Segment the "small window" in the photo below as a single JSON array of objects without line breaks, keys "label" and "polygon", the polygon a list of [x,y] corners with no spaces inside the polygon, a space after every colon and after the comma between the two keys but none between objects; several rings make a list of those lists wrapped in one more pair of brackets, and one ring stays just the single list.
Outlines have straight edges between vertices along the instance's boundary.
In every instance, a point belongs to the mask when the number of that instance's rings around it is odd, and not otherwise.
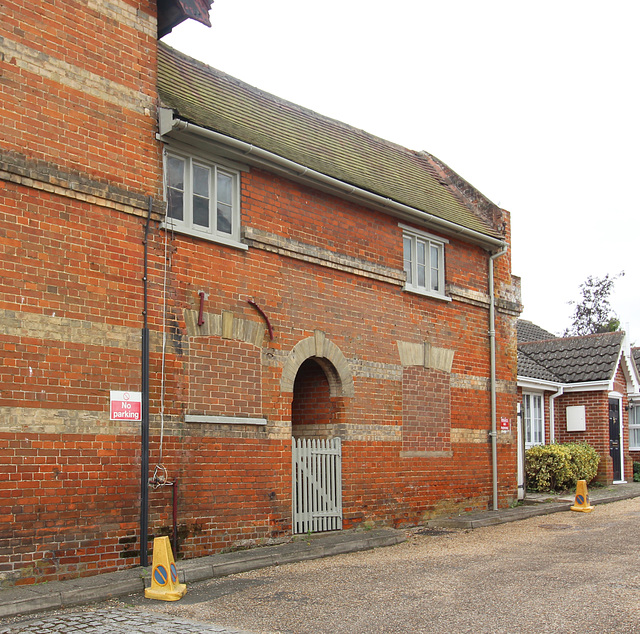
[{"label": "small window", "polygon": [[239,184],[239,173],[225,167],[206,163],[191,157],[167,153],[165,164],[165,171],[167,210],[166,226],[178,231],[222,242],[239,242],[240,235]]},{"label": "small window", "polygon": [[403,232],[404,269],[406,276],[405,290],[442,298],[445,298],[445,281],[444,260],[445,240],[401,225]]},{"label": "small window", "polygon": [[539,394],[532,394],[524,393],[523,398],[524,421],[525,435],[525,447],[528,448],[532,446],[544,444],[544,424],[543,397]]},{"label": "small window", "polygon": [[634,403],[629,409],[629,440],[630,450],[639,451],[640,449],[640,403]]}]

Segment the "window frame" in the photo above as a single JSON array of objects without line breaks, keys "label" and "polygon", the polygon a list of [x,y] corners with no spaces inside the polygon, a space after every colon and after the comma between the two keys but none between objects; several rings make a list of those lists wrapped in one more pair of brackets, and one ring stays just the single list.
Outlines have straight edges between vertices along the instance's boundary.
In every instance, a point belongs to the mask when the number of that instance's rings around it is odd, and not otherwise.
[{"label": "window frame", "polygon": [[[528,449],[531,447],[545,444],[545,412],[544,393],[536,392],[523,392],[522,396],[523,422],[523,429],[525,440],[525,448]],[[535,440],[533,425],[532,412],[531,399],[540,399],[540,419],[535,421],[539,426],[538,432],[540,440]],[[529,399],[529,404],[526,403]]]},{"label": "window frame", "polygon": [[[241,217],[240,200],[241,170],[219,161],[203,157],[198,154],[166,147],[164,154],[164,194],[167,207],[167,213],[163,225],[165,229],[219,243],[243,249],[249,248],[241,242]],[[194,223],[194,204],[194,181],[195,167],[208,170],[208,181],[209,227]],[[180,219],[169,216],[169,191],[171,187],[169,179],[169,161],[172,157],[183,161],[183,187],[182,191],[183,201],[182,208],[184,218]],[[217,210],[220,197],[217,194],[218,174],[231,177],[231,190],[230,201],[222,201],[231,206],[231,233],[217,230]]]},{"label": "window frame", "polygon": [[[635,402],[630,404],[628,412],[629,424],[629,451],[640,451],[640,403]],[[638,444],[634,444],[634,440],[638,440]],[[634,438],[635,435],[638,438]]]},{"label": "window frame", "polygon": [[[449,241],[444,238],[402,224],[398,224],[402,230],[403,252],[403,270],[407,276],[403,290],[410,292],[447,301],[452,301],[445,293],[446,276],[445,267],[445,248]],[[435,270],[437,275],[437,289],[431,288],[433,265],[431,258],[433,248],[437,249],[437,266]],[[425,251],[429,256],[423,264],[419,263],[417,257],[419,243],[424,245]],[[425,285],[421,285],[417,283],[419,266],[424,266]],[[411,259],[407,258],[406,240],[411,240]],[[411,275],[407,275],[407,260],[411,265]],[[427,276],[430,282],[427,287]]]}]

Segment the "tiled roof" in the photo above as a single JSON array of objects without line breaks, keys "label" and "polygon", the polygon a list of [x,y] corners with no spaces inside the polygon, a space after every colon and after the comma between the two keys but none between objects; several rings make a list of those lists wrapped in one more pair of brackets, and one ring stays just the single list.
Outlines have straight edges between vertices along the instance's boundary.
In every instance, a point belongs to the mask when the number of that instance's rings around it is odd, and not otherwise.
[{"label": "tiled roof", "polygon": [[[160,42],[158,52],[158,87],[162,104],[174,110],[181,119],[250,144],[336,179],[494,239],[503,237],[491,223],[491,214],[472,203],[469,196],[463,196],[456,175],[426,152],[412,151],[264,92],[182,54]],[[498,208],[476,192],[494,211]]]},{"label": "tiled roof", "polygon": [[517,362],[518,364],[518,376],[522,376],[530,378],[559,383],[562,382],[561,379],[548,369],[530,357],[524,352],[518,348]]},{"label": "tiled roof", "polygon": [[[561,380],[564,384],[610,380],[615,373],[620,353],[624,332],[620,332],[597,334],[578,337],[567,337],[522,343],[518,345],[519,352],[523,353],[530,360],[542,366]],[[542,378],[534,374],[530,375],[526,373],[531,368],[523,363],[524,376],[531,376],[531,378]]]},{"label": "tiled roof", "polygon": [[640,372],[640,347],[635,347],[631,349],[631,354],[637,370]]},{"label": "tiled roof", "polygon": [[529,342],[556,338],[556,336],[533,323],[529,321],[521,319],[517,319],[517,340],[519,344]]}]

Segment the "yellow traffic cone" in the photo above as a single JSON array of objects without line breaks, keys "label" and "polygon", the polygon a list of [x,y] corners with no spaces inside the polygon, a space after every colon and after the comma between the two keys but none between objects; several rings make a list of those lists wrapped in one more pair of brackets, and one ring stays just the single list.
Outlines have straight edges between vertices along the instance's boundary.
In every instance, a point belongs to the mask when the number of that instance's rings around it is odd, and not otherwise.
[{"label": "yellow traffic cone", "polygon": [[186,594],[187,590],[186,584],[182,584],[178,583],[178,576],[170,544],[169,538],[166,536],[154,539],[152,572],[151,579],[151,586],[145,589],[145,598],[169,601],[175,601],[180,599]]},{"label": "yellow traffic cone", "polygon": [[594,507],[590,505],[586,482],[585,480],[579,480],[577,483],[577,487],[574,505],[571,508],[572,511],[585,512],[591,512]]}]

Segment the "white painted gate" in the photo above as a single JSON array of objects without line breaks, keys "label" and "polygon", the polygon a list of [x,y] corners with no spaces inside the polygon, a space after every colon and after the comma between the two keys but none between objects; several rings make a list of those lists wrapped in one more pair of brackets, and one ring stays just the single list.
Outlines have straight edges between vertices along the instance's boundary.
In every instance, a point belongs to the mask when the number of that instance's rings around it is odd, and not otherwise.
[{"label": "white painted gate", "polygon": [[298,439],[292,438],[292,466],[293,482],[292,505],[292,525],[294,534],[338,530],[342,529],[342,485],[341,462],[341,438],[327,439]]}]

